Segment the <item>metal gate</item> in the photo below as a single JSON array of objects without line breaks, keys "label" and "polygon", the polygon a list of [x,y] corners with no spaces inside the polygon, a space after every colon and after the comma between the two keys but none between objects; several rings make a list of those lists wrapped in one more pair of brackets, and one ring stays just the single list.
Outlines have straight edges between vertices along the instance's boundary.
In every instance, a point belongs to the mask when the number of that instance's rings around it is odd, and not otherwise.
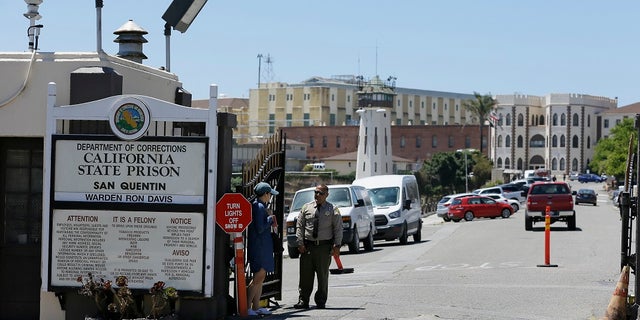
[{"label": "metal gate", "polygon": [[[266,182],[276,189],[279,193],[272,202],[272,209],[278,223],[277,233],[282,242],[283,237],[284,211],[284,198],[285,158],[286,137],[281,130],[266,140],[264,145],[257,154],[256,158],[247,164],[243,165],[242,172],[242,183],[241,192],[251,203],[255,199],[255,195],[253,191],[254,186],[260,182]],[[267,273],[263,286],[261,300],[267,299],[272,302],[271,298],[277,300],[281,300],[282,294],[282,265],[283,253],[274,253],[275,265],[275,270],[271,273]],[[252,275],[247,267],[247,284],[252,277]],[[245,233],[245,242],[247,241]]]}]

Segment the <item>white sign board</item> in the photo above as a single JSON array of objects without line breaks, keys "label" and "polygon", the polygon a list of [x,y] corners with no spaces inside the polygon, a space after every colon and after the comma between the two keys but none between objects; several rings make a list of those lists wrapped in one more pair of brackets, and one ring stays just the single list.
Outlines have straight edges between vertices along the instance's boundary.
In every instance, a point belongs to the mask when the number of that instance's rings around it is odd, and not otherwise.
[{"label": "white sign board", "polygon": [[173,204],[203,204],[205,197],[204,191],[206,166],[206,144],[202,142],[174,141],[128,141],[94,140],[76,140],[56,139],[55,144],[55,169],[54,200],[59,201]]},{"label": "white sign board", "polygon": [[203,213],[76,210],[54,210],[52,220],[51,251],[51,286],[79,287],[76,278],[92,273],[96,279],[103,278],[113,282],[118,275],[127,276],[131,289],[149,289],[158,281],[164,281],[169,286],[182,290],[202,292],[203,288],[204,242],[204,218]]}]

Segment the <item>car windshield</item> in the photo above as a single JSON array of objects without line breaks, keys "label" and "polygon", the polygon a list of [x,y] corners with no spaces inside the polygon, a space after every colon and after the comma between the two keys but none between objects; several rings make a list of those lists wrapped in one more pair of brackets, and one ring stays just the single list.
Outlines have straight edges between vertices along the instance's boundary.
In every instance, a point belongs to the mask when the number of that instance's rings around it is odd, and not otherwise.
[{"label": "car windshield", "polygon": [[370,193],[373,206],[387,206],[396,205],[398,202],[399,187],[385,187],[383,188],[370,189]]},{"label": "car windshield", "polygon": [[579,193],[584,194],[595,194],[595,191],[591,189],[581,189],[577,192]]},{"label": "car windshield", "polygon": [[451,199],[451,197],[447,196],[443,197],[438,203],[445,203]]},{"label": "car windshield", "polygon": [[[348,188],[329,188],[329,194],[326,201],[327,201],[338,207],[351,207],[351,198],[350,193]],[[307,190],[298,192],[295,196],[290,211],[294,212],[296,211],[300,211],[303,205],[309,202],[314,201],[314,195],[315,189],[310,189],[312,190]]]},{"label": "car windshield", "polygon": [[560,184],[541,184],[537,185],[534,185],[532,191],[531,189],[531,194],[563,194],[570,193],[569,190],[566,185]]}]

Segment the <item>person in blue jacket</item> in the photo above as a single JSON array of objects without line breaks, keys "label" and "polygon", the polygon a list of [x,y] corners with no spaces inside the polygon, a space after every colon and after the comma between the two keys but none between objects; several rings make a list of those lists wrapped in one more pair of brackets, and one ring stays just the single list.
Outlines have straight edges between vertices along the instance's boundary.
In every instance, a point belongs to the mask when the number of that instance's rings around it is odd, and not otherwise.
[{"label": "person in blue jacket", "polygon": [[275,263],[273,255],[273,245],[271,235],[270,235],[272,227],[277,227],[277,218],[267,209],[272,197],[280,193],[273,189],[268,183],[260,182],[254,187],[254,191],[256,198],[252,204],[252,220],[248,227],[248,256],[249,264],[253,277],[248,287],[247,298],[249,307],[248,316],[267,315],[271,314],[270,310],[260,307],[260,300],[263,285],[267,272],[273,272],[275,268]]}]

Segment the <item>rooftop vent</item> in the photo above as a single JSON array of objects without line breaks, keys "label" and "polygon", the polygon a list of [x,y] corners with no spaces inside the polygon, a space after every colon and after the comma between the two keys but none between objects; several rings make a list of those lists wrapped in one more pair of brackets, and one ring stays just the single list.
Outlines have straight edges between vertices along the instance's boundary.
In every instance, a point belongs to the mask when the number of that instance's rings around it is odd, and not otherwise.
[{"label": "rooftop vent", "polygon": [[147,59],[147,56],[143,53],[142,48],[143,43],[149,42],[142,36],[149,33],[131,20],[129,20],[113,33],[119,36],[113,41],[119,44],[119,51],[116,55],[119,57],[133,61],[141,64],[143,59]]}]

